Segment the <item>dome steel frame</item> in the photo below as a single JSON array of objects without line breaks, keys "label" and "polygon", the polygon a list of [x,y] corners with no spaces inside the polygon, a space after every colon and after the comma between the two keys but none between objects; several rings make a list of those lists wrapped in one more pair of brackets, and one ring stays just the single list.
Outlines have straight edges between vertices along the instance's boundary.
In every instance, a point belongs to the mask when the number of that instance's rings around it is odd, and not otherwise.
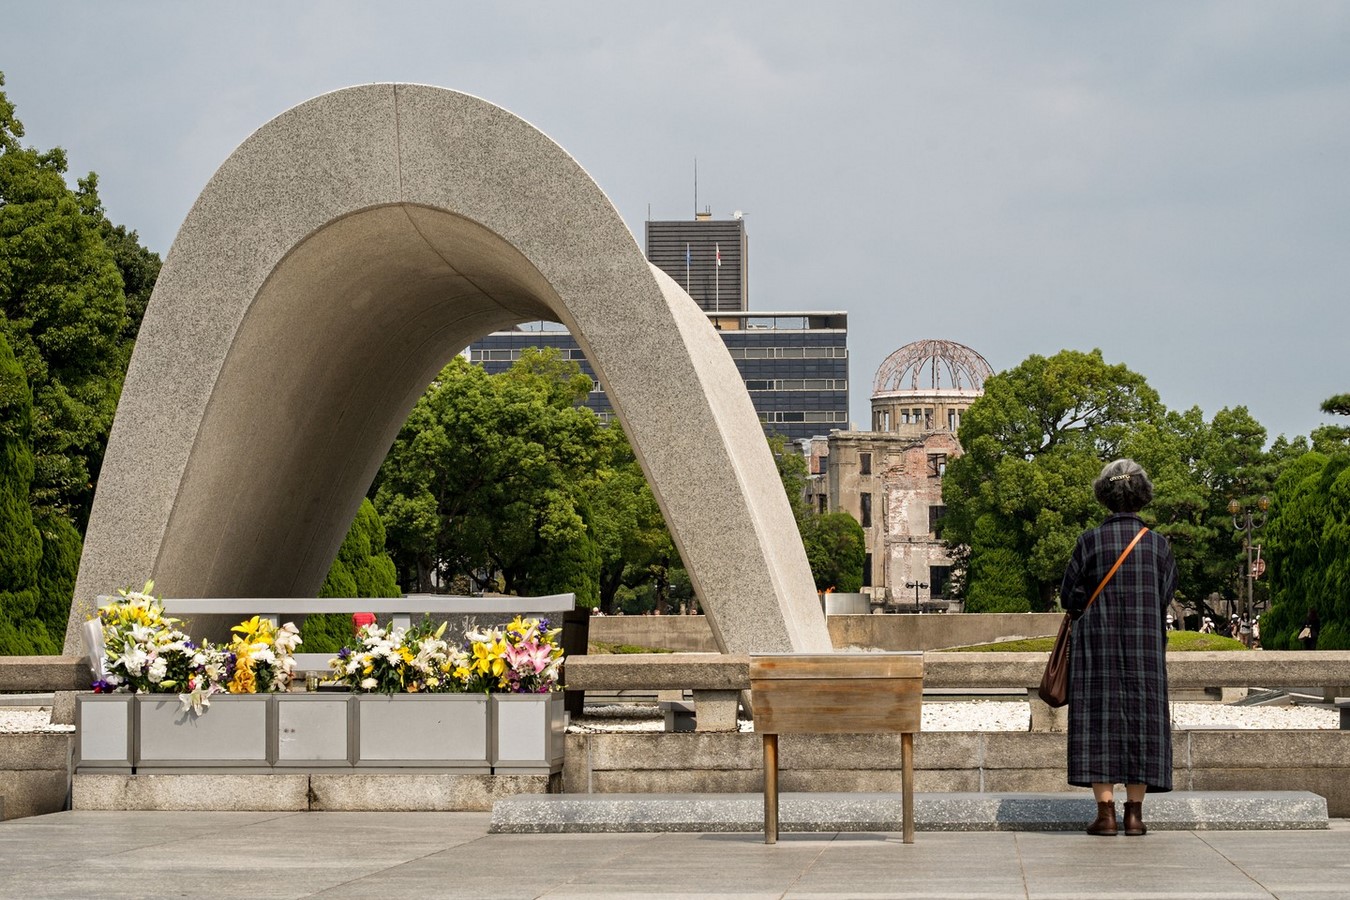
[{"label": "dome steel frame", "polygon": [[[982,392],[985,379],[993,373],[992,367],[980,354],[968,346],[950,340],[926,339],[906,344],[889,355],[878,368],[873,387],[873,397],[905,392],[950,390]],[[928,383],[920,385],[926,375]]]}]

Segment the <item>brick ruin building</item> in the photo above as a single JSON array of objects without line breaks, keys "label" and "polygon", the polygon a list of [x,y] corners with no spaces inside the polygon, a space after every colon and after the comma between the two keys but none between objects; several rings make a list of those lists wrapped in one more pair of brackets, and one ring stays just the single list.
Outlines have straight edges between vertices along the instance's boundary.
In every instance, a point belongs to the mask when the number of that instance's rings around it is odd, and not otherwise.
[{"label": "brick ruin building", "polygon": [[948,460],[962,453],[957,437],[962,415],[983,392],[984,379],[993,371],[983,356],[962,344],[943,340],[923,340],[905,345],[890,355],[878,369],[871,398],[872,431],[834,431],[826,438],[813,438],[807,449],[811,475],[808,498],[819,511],[846,511],[856,518],[866,531],[868,548],[862,590],[874,611],[946,611],[950,605],[944,595],[953,562],[934,534],[934,524],[943,516],[942,477]]}]

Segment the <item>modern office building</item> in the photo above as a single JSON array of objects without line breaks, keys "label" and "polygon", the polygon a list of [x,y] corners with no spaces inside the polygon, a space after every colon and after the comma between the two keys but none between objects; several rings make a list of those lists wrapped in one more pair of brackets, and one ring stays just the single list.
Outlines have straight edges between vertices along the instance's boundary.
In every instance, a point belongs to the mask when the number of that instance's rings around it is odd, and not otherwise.
[{"label": "modern office building", "polygon": [[647,221],[645,230],[647,259],[673,278],[704,310],[737,312],[748,309],[748,245],[744,220],[738,212],[731,220],[714,220],[710,213],[699,213],[693,220]]},{"label": "modern office building", "polygon": [[[704,310],[723,339],[743,379],[765,431],[797,442],[848,427],[848,376],[847,313],[840,311],[749,311],[747,301],[746,234],[743,219],[715,220],[705,213],[691,221],[647,222],[647,258],[681,284]],[[565,328],[549,323],[534,323],[520,328],[491,334],[469,347],[469,359],[494,374],[505,371],[526,347],[554,347],[566,358],[577,361],[596,385],[585,403],[606,421],[612,416],[612,406],[580,348]]]},{"label": "modern office building", "polygon": [[[848,387],[847,313],[843,312],[749,312],[736,314],[708,313],[741,374],[766,434],[779,434],[794,442],[847,427]],[[469,361],[482,365],[491,375],[505,372],[527,347],[555,347],[565,359],[577,361],[595,385],[585,404],[607,422],[613,410],[587,359],[571,335],[557,326],[536,324],[529,328],[495,332],[470,346]]]}]

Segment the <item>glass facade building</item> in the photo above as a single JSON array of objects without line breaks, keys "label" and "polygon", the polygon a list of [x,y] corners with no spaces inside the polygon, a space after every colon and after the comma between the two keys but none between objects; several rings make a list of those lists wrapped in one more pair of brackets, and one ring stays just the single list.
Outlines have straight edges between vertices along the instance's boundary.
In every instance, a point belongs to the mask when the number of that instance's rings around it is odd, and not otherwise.
[{"label": "glass facade building", "polygon": [[[847,313],[841,312],[747,312],[732,314],[708,314],[739,370],[766,434],[780,434],[794,441],[848,428],[848,387]],[[566,359],[576,360],[596,384],[585,403],[605,421],[612,417],[612,408],[588,361],[570,333],[552,325],[534,325],[520,329],[494,333],[471,345],[468,351],[470,361],[483,366],[491,375],[505,371],[526,347],[553,347]]]}]

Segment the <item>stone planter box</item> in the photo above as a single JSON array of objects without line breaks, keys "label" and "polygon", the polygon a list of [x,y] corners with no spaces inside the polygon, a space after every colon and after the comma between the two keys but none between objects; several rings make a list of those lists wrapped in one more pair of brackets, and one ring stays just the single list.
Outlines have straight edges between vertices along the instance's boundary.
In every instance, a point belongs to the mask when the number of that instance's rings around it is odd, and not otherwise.
[{"label": "stone planter box", "polygon": [[77,772],[156,774],[196,772],[367,772],[431,771],[453,774],[551,774],[562,770],[566,716],[562,692],[543,695],[424,694],[394,696],[338,693],[216,695],[202,715],[183,711],[177,695],[82,694],[77,697],[75,761]]},{"label": "stone planter box", "polygon": [[549,774],[561,771],[564,753],[566,718],[564,695],[560,692],[545,694],[491,694],[494,726],[491,753],[492,770],[494,774]]},{"label": "stone planter box", "polygon": [[126,694],[102,694],[98,695],[78,695],[75,718],[76,730],[73,762],[78,767],[88,771],[131,773],[134,763],[134,696]]},{"label": "stone planter box", "polygon": [[350,768],[355,760],[356,739],[354,715],[351,711],[354,701],[350,695],[337,693],[296,693],[276,695],[276,747],[274,763],[277,770]]},{"label": "stone planter box", "polygon": [[403,694],[390,696],[357,694],[351,697],[357,736],[356,766],[362,770],[383,769],[427,768],[464,774],[490,774],[489,745],[491,706],[487,694]]},{"label": "stone planter box", "polygon": [[183,709],[177,695],[135,695],[136,715],[134,765],[138,773],[146,773],[221,768],[267,770],[274,760],[276,706],[271,695],[217,695],[211,699],[209,708],[201,715]]}]

